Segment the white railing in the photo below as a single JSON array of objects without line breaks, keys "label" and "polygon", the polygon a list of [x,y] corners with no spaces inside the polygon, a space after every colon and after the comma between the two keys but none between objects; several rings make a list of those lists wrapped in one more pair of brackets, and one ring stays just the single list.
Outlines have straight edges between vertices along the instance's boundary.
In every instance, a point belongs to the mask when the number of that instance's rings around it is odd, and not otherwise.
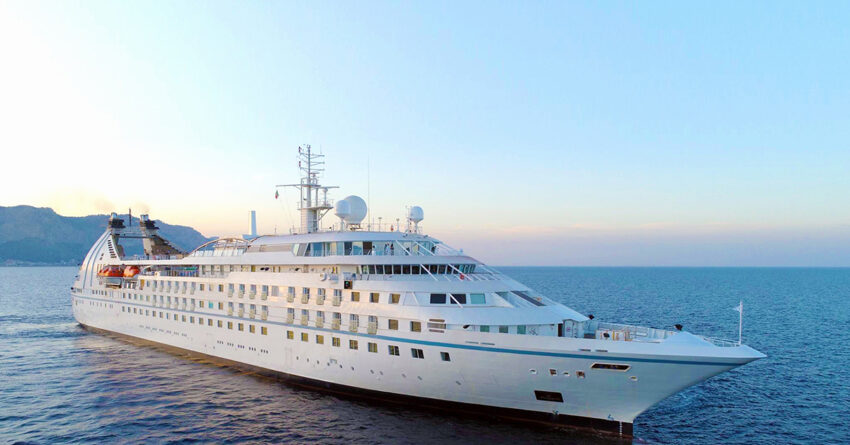
[{"label": "white railing", "polygon": [[719,347],[736,347],[740,346],[740,342],[736,341],[703,336],[699,337]]}]

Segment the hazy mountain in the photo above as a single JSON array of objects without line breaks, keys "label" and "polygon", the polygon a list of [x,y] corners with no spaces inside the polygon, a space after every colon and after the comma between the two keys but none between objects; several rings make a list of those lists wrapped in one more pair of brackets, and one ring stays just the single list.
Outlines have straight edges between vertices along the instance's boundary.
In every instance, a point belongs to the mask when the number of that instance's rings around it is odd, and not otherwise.
[{"label": "hazy mountain", "polygon": [[[0,207],[0,264],[79,264],[96,239],[102,234],[106,227],[108,215],[92,215],[81,217],[67,217],[59,215],[49,208],[22,206]],[[181,250],[190,250],[211,239],[205,237],[191,227],[166,224],[156,220],[161,235]],[[127,255],[138,254],[142,252],[140,240],[121,240]],[[134,215],[133,226],[138,225],[138,217]],[[122,217],[128,226],[128,218],[125,213]]]}]

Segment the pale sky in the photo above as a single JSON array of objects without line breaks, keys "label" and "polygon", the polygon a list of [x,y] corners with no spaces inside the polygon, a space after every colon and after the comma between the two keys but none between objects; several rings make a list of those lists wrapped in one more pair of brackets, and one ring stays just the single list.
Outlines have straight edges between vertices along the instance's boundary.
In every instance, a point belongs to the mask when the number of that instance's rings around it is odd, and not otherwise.
[{"label": "pale sky", "polygon": [[274,199],[274,184],[297,182],[296,146],[309,143],[327,155],[326,185],[340,185],[333,198],[356,194],[370,200],[373,217],[402,218],[406,204],[424,207],[426,232],[496,265],[850,265],[850,4],[843,2],[238,2],[0,1],[0,147],[2,158],[0,205],[50,206],[64,216],[132,210],[172,223],[193,226],[209,237],[246,233],[249,211],[256,208],[261,233],[286,232],[296,220],[296,194],[291,190]]}]

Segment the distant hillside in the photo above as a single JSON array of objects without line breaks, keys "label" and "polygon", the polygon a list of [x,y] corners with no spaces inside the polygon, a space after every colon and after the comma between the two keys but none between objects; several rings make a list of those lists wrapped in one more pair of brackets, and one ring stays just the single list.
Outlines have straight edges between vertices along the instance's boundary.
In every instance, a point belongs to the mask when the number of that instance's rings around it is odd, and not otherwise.
[{"label": "distant hillside", "polygon": [[[83,217],[67,217],[59,215],[49,208],[40,208],[29,206],[0,207],[0,265],[41,264],[79,264],[97,238],[102,234],[106,227],[108,215],[91,215]],[[157,220],[156,224],[160,229],[160,234],[182,250],[190,250],[211,239],[205,237],[191,227],[172,225]],[[137,240],[131,241],[121,241],[127,255],[142,254],[141,241]],[[121,216],[127,225],[128,219],[126,214]],[[134,225],[138,224],[138,217],[134,216]]]}]

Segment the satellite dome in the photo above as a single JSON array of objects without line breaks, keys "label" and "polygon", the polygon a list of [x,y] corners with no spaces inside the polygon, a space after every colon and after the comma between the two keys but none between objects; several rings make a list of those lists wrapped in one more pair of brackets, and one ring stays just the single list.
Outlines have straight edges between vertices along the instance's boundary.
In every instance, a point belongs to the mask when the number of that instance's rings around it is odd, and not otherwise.
[{"label": "satellite dome", "polygon": [[334,213],[338,218],[344,219],[351,215],[351,207],[349,202],[345,200],[340,200],[335,203],[334,209]]},{"label": "satellite dome", "polygon": [[413,222],[417,223],[421,222],[424,218],[424,213],[422,208],[418,206],[412,206],[409,210],[408,218]]},{"label": "satellite dome", "polygon": [[343,218],[347,224],[360,224],[367,214],[367,206],[365,201],[361,197],[354,195],[350,195],[343,199],[343,201],[347,202],[349,206],[349,214]]}]

